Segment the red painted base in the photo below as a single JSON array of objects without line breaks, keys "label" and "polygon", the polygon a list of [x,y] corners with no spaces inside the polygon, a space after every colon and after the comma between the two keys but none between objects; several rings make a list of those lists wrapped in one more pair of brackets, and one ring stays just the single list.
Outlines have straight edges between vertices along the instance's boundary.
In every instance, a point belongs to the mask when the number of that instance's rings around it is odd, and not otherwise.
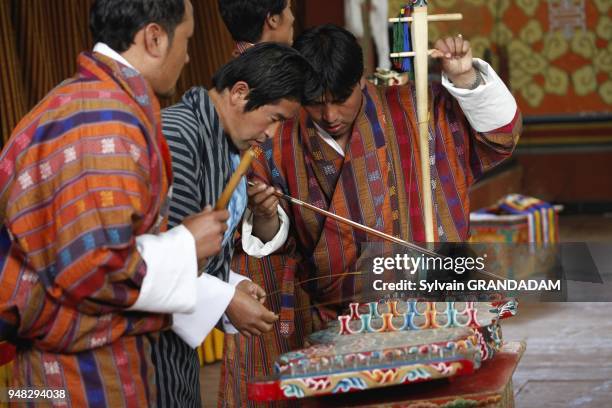
[{"label": "red painted base", "polygon": [[473,406],[486,407],[513,407],[512,376],[525,349],[525,342],[512,342],[505,345],[492,360],[484,362],[480,369],[471,375],[418,384],[397,386],[380,389],[375,389],[358,393],[328,396],[317,398],[308,398],[300,400],[300,407],[392,407],[396,408],[425,407],[432,408],[436,407],[471,406],[462,402],[475,402]]},{"label": "red painted base", "polygon": [[[363,388],[357,387],[339,387],[340,382],[350,381],[354,378],[358,378],[371,389],[376,388],[394,388],[399,384],[411,384],[437,380],[444,378],[469,375],[475,372],[474,361],[466,359],[449,360],[445,362],[421,364],[409,364],[391,369],[362,370],[349,374],[322,374],[316,377],[312,376],[304,378],[304,383],[300,380],[281,380],[276,377],[258,378],[249,382],[247,386],[247,392],[249,400],[259,402],[267,402],[299,398],[303,401],[309,397],[315,396],[319,397],[330,394],[363,393]],[[299,383],[300,393],[289,392],[289,396],[283,389],[287,387],[290,390],[295,389],[295,382]],[[423,376],[416,375],[410,377],[405,370],[412,372],[426,372],[430,374]],[[336,387],[328,386],[335,383]],[[331,390],[337,388],[336,392]]]}]

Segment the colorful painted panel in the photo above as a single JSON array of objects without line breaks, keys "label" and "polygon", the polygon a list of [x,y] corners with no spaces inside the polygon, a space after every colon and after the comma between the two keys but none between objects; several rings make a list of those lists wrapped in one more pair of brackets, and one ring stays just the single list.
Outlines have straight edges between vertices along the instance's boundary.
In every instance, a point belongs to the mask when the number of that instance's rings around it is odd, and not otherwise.
[{"label": "colorful painted panel", "polygon": [[[609,0],[503,0],[499,1],[477,0],[430,0],[429,5],[429,14],[458,12],[463,14],[464,20],[460,22],[429,24],[430,39],[460,32],[470,40],[478,57],[491,53],[494,66],[504,79],[509,79],[510,85],[525,116],[574,115],[579,113],[612,114],[612,20],[610,15],[612,4]],[[390,6],[390,14],[396,15],[402,2],[394,1]]]},{"label": "colorful painted panel", "polygon": [[350,305],[350,313],[339,317],[339,321],[331,325],[328,329],[314,333],[308,339],[310,347],[283,354],[275,365],[277,374],[274,378],[254,379],[248,382],[249,398],[256,401],[266,401],[345,393],[388,386],[433,380],[472,372],[480,367],[482,361],[490,360],[503,345],[499,320],[516,314],[516,301],[507,299],[499,302],[437,302],[399,301],[376,302]]},{"label": "colorful painted panel", "polygon": [[396,365],[402,363],[412,363],[452,357],[456,357],[456,353],[474,351],[478,346],[478,339],[473,330],[466,328],[447,329],[420,331],[408,334],[404,332],[382,333],[367,333],[335,337],[335,342],[317,344],[304,349],[284,354],[280,358],[276,366],[277,371],[284,377],[300,376],[306,374],[317,374],[337,370],[347,370],[354,371],[357,367],[368,368]]},{"label": "colorful painted panel", "polygon": [[471,360],[466,359],[412,364],[385,369],[368,369],[355,372],[340,373],[314,377],[282,379],[279,383],[284,397],[288,399],[301,398],[331,394],[338,394],[389,386],[414,383],[451,377],[464,374],[470,374],[475,370]]},{"label": "colorful painted panel", "polygon": [[452,408],[485,407],[493,408],[514,407],[512,375],[525,349],[525,343],[507,343],[493,360],[484,364],[481,368],[471,375],[455,377],[450,381],[445,381],[422,383],[416,386],[405,386],[376,389],[357,394],[336,394],[309,400],[300,405],[309,408],[359,407],[364,408]]},{"label": "colorful painted panel", "polygon": [[417,363],[402,365],[387,369],[364,369],[359,371],[318,375],[298,378],[278,379],[263,378],[250,381],[248,385],[248,399],[255,402],[267,402],[285,399],[294,399],[318,396],[337,395],[397,385],[416,383],[474,373],[475,368],[472,360],[448,359],[440,362]]},{"label": "colorful painted panel", "polygon": [[[555,148],[571,148],[577,146],[591,146],[595,151],[600,153],[604,151],[612,145],[612,116],[607,119],[605,118],[591,118],[587,121],[580,118],[575,118],[570,121],[564,121],[536,123],[526,124],[524,132],[520,143],[520,147]],[[561,180],[563,176],[557,175]],[[575,179],[581,179],[577,175]],[[580,166],[576,162],[575,166]]]}]

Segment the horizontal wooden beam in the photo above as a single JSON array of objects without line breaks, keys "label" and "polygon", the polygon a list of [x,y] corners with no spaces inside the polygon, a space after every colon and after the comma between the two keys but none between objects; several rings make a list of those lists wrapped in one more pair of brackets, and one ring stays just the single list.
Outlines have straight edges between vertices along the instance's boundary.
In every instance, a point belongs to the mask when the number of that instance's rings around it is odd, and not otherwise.
[{"label": "horizontal wooden beam", "polygon": [[[411,51],[407,52],[402,52],[392,53],[390,54],[390,58],[406,58],[413,57],[417,54],[415,52]],[[435,50],[431,49],[426,53],[429,55],[431,55],[434,51]]]},{"label": "horizontal wooden beam", "polygon": [[[428,15],[428,22],[449,21],[458,21],[463,19],[463,15],[460,13],[451,13],[447,14],[436,14]],[[402,17],[398,18],[391,18],[388,20],[390,23],[405,22],[412,22],[414,18],[410,17]]]}]

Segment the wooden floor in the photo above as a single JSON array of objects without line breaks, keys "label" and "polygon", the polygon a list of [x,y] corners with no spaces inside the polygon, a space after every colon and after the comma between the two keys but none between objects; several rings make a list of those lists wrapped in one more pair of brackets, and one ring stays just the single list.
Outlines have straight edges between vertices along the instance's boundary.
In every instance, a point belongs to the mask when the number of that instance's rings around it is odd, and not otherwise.
[{"label": "wooden floor", "polygon": [[562,303],[520,304],[517,316],[504,322],[503,327],[504,338],[510,340],[526,340],[527,350],[514,376],[516,406],[520,408],[541,407],[584,407],[593,408],[612,407],[612,317],[612,302],[587,302],[604,292],[612,295],[612,218],[592,217],[572,217],[560,219],[561,239],[565,242],[597,242],[590,249],[604,284],[570,282],[570,293],[573,299],[580,299],[580,302]]},{"label": "wooden floor", "polygon": [[[586,407],[591,408],[612,407],[612,303],[600,303],[588,302],[592,297],[602,293],[612,293],[612,217],[590,216],[561,217],[560,224],[561,240],[565,242],[600,242],[590,249],[604,283],[598,284],[571,282],[572,299],[580,299],[582,302],[561,303],[519,304],[518,316],[503,322],[503,337],[508,340],[525,340],[528,348],[514,376],[516,408]],[[219,364],[203,367],[201,374],[201,389],[205,407],[216,407],[220,370]]]}]

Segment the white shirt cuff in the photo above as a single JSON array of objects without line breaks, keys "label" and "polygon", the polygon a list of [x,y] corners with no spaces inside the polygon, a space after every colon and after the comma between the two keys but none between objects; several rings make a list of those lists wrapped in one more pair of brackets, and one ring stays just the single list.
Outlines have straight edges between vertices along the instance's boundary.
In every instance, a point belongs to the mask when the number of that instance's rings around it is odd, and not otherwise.
[{"label": "white shirt cuff", "polygon": [[264,244],[260,239],[252,235],[253,225],[253,214],[248,208],[246,209],[242,224],[242,232],[241,237],[243,250],[247,255],[259,258],[269,255],[273,253],[283,246],[288,236],[289,228],[289,219],[282,206],[278,205],[278,212],[280,219],[280,226],[278,231],[273,239]]},{"label": "white shirt cuff", "polygon": [[184,226],[180,225],[168,231],[157,235],[146,234],[136,237],[137,249],[146,265],[146,274],[141,285],[138,300],[127,310],[156,313],[173,313],[178,312],[187,313],[193,311],[196,304],[196,298],[197,262],[195,241],[192,234]]},{"label": "white shirt cuff", "polygon": [[458,88],[453,85],[444,73],[442,76],[442,84],[448,90],[450,94],[456,98],[471,126],[478,132],[489,132],[505,126],[512,122],[515,116],[517,109],[517,103],[510,91],[489,64],[480,59],[474,58],[474,65],[480,72],[485,82],[473,90]]},{"label": "white shirt cuff", "polygon": [[250,280],[249,278],[243,275],[233,272],[235,271],[230,270],[229,279],[228,279],[230,286],[231,284],[234,288],[235,287],[241,282],[245,280]]},{"label": "white shirt cuff", "polygon": [[173,316],[173,322],[172,329],[179,337],[193,348],[195,348],[202,344],[206,337],[212,330],[225,312],[235,293],[235,287],[211,275],[203,274],[197,280],[196,286],[197,294],[197,303],[195,307],[195,311],[191,313],[175,313]]}]

